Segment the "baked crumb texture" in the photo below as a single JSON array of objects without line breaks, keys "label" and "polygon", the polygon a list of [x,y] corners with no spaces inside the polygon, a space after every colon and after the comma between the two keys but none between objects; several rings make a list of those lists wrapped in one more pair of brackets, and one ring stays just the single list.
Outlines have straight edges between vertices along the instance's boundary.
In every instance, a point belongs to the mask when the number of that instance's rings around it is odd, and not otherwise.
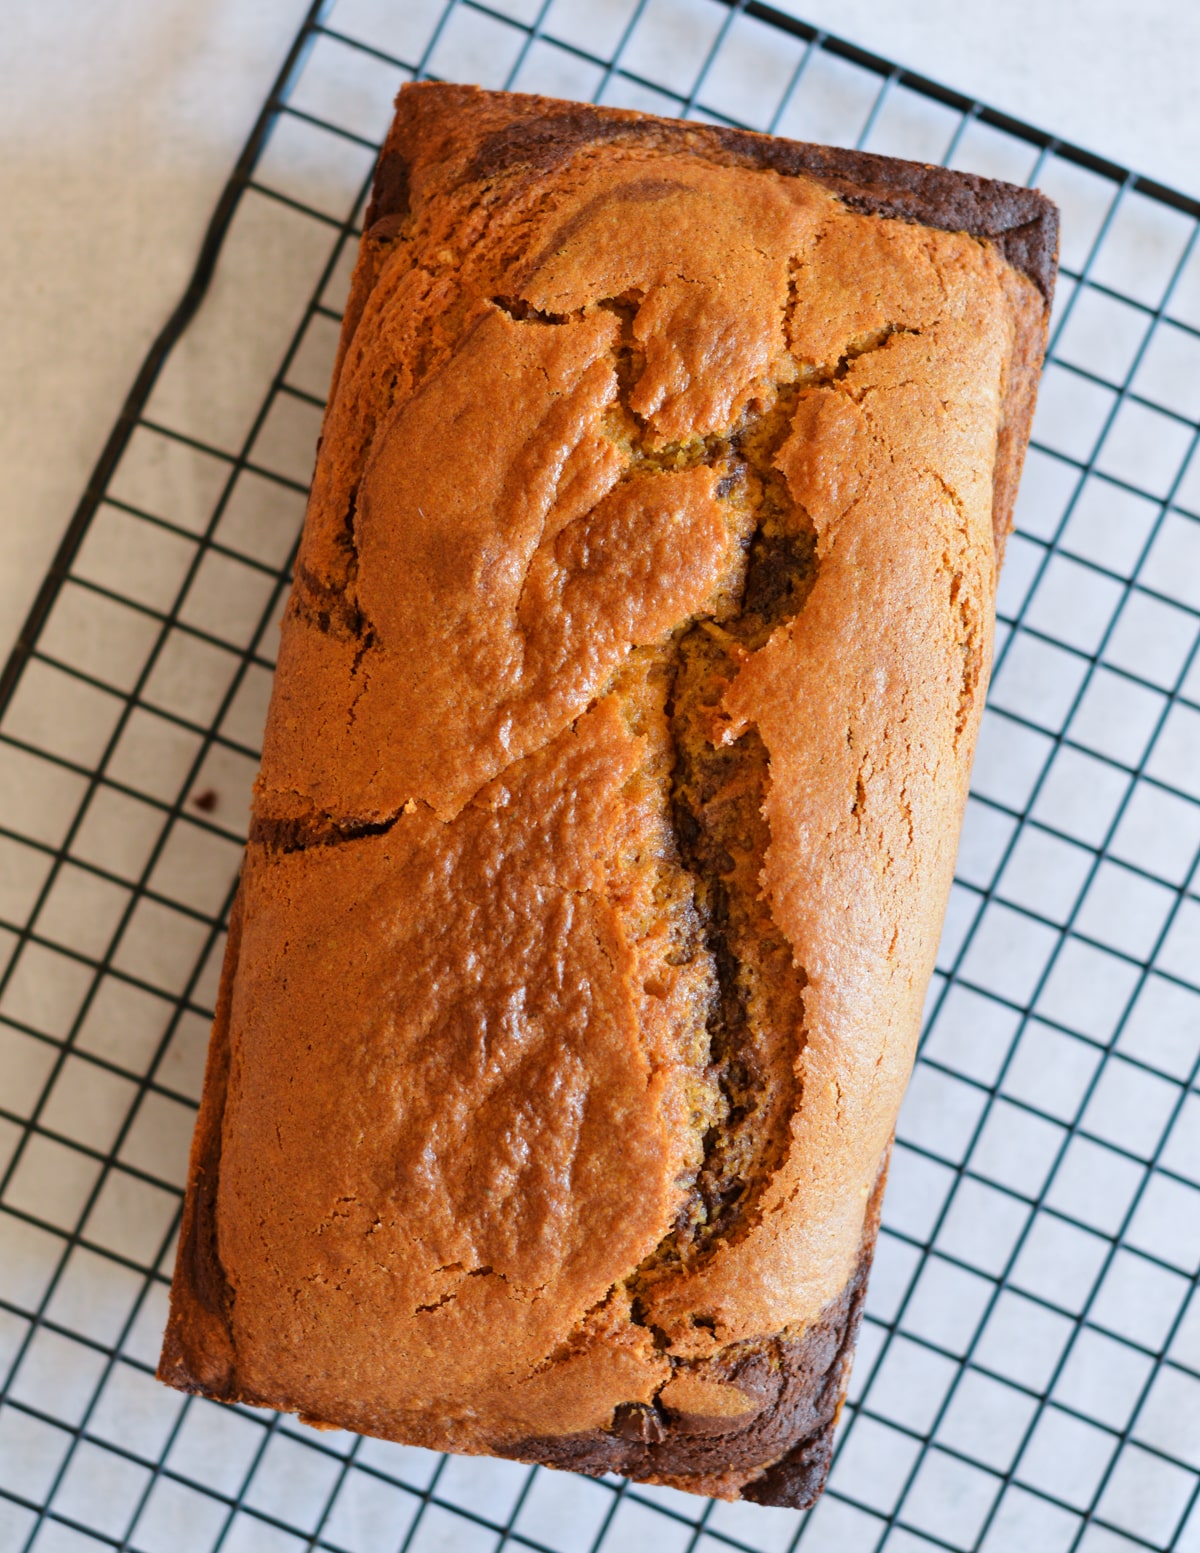
[{"label": "baked crumb texture", "polygon": [[990,663],[994,578],[1028,428],[1053,273],[1056,215],[1038,194],[903,163],[528,97],[425,84],[403,90],[367,217],[282,648],[197,1136],[161,1377],[175,1386],[442,1450],[486,1452],[775,1504],[806,1506],[823,1484],[857,1326],[892,1133],[934,958]]}]

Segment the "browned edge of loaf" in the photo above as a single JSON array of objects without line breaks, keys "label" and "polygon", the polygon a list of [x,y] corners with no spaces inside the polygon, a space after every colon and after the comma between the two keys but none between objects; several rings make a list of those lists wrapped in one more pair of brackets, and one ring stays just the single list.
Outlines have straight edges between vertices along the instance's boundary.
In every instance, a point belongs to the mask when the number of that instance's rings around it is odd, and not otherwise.
[{"label": "browned edge of loaf", "polygon": [[171,1309],[157,1372],[159,1379],[181,1390],[225,1401],[256,1401],[235,1387],[236,1362],[228,1316],[228,1287],[218,1253],[216,1213],[221,1149],[221,1137],[230,1064],[230,1015],[241,940],[242,900],[240,890],[233,904],[198,1117],[192,1143],[186,1195],[171,1290]]},{"label": "browned edge of loaf", "polygon": [[[487,181],[511,170],[549,173],[586,145],[645,142],[651,135],[661,148],[725,164],[813,178],[858,212],[966,234],[992,243],[1012,268],[1034,283],[1043,305],[1014,305],[1015,332],[995,464],[993,514],[998,554],[1008,532],[1032,416],[1056,270],[1059,213],[1040,192],[966,173],[869,154],[788,141],[749,132],[440,83],[406,87],[401,95],[437,92],[450,110],[467,113],[473,103],[505,96],[515,109],[511,123],[480,141],[462,179]],[[715,1376],[762,1398],[766,1406],[738,1433],[718,1432],[718,1421],[685,1418],[634,1406],[620,1411],[611,1431],[520,1442],[504,1454],[599,1476],[608,1471],[702,1486],[711,1475],[764,1468],[739,1491],[742,1499],[804,1509],[818,1497],[830,1467],[834,1430],[845,1391],[878,1229],[886,1162],[868,1207],[857,1265],[838,1299],[798,1338],[782,1334],[735,1346],[710,1362]],[[249,1394],[238,1382],[227,1309],[228,1291],[215,1240],[224,1101],[229,1071],[229,1018],[240,936],[240,908],[235,902],[196,1132],[159,1378],[175,1388],[221,1400],[287,1407],[286,1401]],[[400,147],[405,129],[399,113],[379,159],[365,226],[394,222],[408,213],[409,161]],[[341,351],[353,334],[364,297],[345,314]]]},{"label": "browned edge of loaf", "polygon": [[[398,104],[411,92],[432,93],[467,110],[472,99],[502,100],[537,108],[484,138],[464,172],[464,181],[487,180],[518,167],[534,172],[550,173],[585,146],[627,140],[635,144],[650,133],[672,148],[704,158],[818,180],[854,210],[991,240],[1013,267],[1029,277],[1049,303],[1056,276],[1059,225],[1057,207],[1038,190],[951,169],[863,152],[793,141],[746,130],[695,123],[517,93],[489,93],[480,88],[439,82],[403,88]],[[365,221],[367,229],[382,217],[408,213],[408,170],[394,127],[382,149]]]},{"label": "browned edge of loaf", "polygon": [[734,1385],[760,1404],[748,1423],[731,1430],[729,1420],[676,1415],[658,1405],[632,1404],[619,1411],[612,1430],[527,1440],[502,1450],[505,1456],[596,1476],[611,1472],[634,1478],[704,1489],[724,1473],[764,1471],[741,1487],[738,1497],[766,1505],[799,1509],[809,1508],[821,1494],[832,1461],[834,1434],[848,1382],[878,1230],[888,1162],[886,1157],[869,1202],[856,1266],[841,1293],[802,1334],[735,1344],[691,1372]]}]

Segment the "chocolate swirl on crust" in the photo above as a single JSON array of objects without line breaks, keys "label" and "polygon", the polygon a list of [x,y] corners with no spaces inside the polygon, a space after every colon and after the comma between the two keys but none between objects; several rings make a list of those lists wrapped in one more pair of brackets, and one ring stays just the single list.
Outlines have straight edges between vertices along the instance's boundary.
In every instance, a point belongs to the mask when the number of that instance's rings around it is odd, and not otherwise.
[{"label": "chocolate swirl on crust", "polygon": [[[1047,302],[1052,295],[1057,264],[1059,228],[1057,208],[1036,190],[939,167],[855,151],[783,140],[736,129],[669,122],[580,106],[561,112],[521,120],[486,138],[466,172],[467,178],[486,179],[520,166],[539,173],[552,171],[582,146],[619,140],[647,140],[694,149],[713,160],[769,169],[785,176],[809,176],[834,192],[851,210],[958,232],[993,242],[1008,262],[1034,282]],[[381,155],[366,223],[369,228],[389,217],[401,218],[408,213],[408,167],[401,153],[388,149]]]},{"label": "chocolate swirl on crust", "polygon": [[[651,141],[664,148],[689,150],[714,161],[767,169],[788,177],[805,175],[822,183],[855,211],[967,234],[993,242],[1011,265],[1029,277],[1048,301],[1053,290],[1058,244],[1058,215],[1055,206],[1036,190],[935,166],[861,152],[791,141],[737,129],[684,123],[580,105],[520,119],[485,138],[465,171],[466,179],[487,179],[518,167],[539,173],[553,171],[586,144]],[[381,161],[369,220],[392,213],[392,189],[408,191],[395,152],[388,152]]]},{"label": "chocolate swirl on crust", "polygon": [[714,1358],[675,1369],[702,1380],[737,1389],[746,1399],[746,1412],[732,1418],[703,1417],[662,1406],[618,1408],[613,1429],[569,1436],[527,1439],[503,1450],[503,1455],[598,1477],[610,1471],[642,1481],[674,1482],[678,1487],[704,1491],[706,1480],[766,1467],[740,1490],[740,1498],[766,1505],[803,1509],[813,1504],[823,1488],[832,1458],[834,1433],[861,1320],[887,1170],[885,1160],[869,1204],[857,1264],[843,1291],[801,1335],[782,1333],[770,1339],[733,1345]]}]

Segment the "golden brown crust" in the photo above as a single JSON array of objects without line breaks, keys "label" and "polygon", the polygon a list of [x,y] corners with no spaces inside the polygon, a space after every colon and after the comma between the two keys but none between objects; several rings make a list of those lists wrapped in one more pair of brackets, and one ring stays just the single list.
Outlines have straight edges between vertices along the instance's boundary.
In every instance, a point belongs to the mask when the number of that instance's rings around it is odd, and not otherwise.
[{"label": "golden brown crust", "polygon": [[[873,1240],[878,1193],[936,943],[987,676],[997,546],[1008,526],[1045,324],[1044,201],[955,176],[536,99],[425,85],[401,93],[356,271],[281,655],[205,1095],[162,1371],[171,1383],[439,1448],[589,1461],[711,1493],[798,1504],[820,1488]],[[941,227],[967,212],[980,234]]]}]

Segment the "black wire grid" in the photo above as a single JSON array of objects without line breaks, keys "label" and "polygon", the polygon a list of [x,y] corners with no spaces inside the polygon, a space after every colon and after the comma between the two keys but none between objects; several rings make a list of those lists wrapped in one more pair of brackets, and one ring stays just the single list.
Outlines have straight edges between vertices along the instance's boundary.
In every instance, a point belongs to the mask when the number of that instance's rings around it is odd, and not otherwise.
[{"label": "black wire grid", "polygon": [[[1200,459],[1190,464],[1200,430],[1200,205],[756,3],[716,0],[344,1],[312,7],[215,214],[192,285],[141,372],[0,685],[0,1373],[0,1548],[190,1553],[329,1548],[357,1553],[528,1548],[563,1553],[973,1549],[1030,1553],[1200,1547],[1200,1299],[1188,1303],[1200,1258],[1200,898]],[[283,600],[370,167],[399,82],[426,74],[555,93],[880,150],[1037,183],[1063,205],[1064,247],[1052,350],[1001,592],[997,666],[921,1057],[903,1116],[860,1352],[827,1497],[807,1516],[305,1430],[291,1419],[179,1397],[153,1381],[190,1132]]]}]

